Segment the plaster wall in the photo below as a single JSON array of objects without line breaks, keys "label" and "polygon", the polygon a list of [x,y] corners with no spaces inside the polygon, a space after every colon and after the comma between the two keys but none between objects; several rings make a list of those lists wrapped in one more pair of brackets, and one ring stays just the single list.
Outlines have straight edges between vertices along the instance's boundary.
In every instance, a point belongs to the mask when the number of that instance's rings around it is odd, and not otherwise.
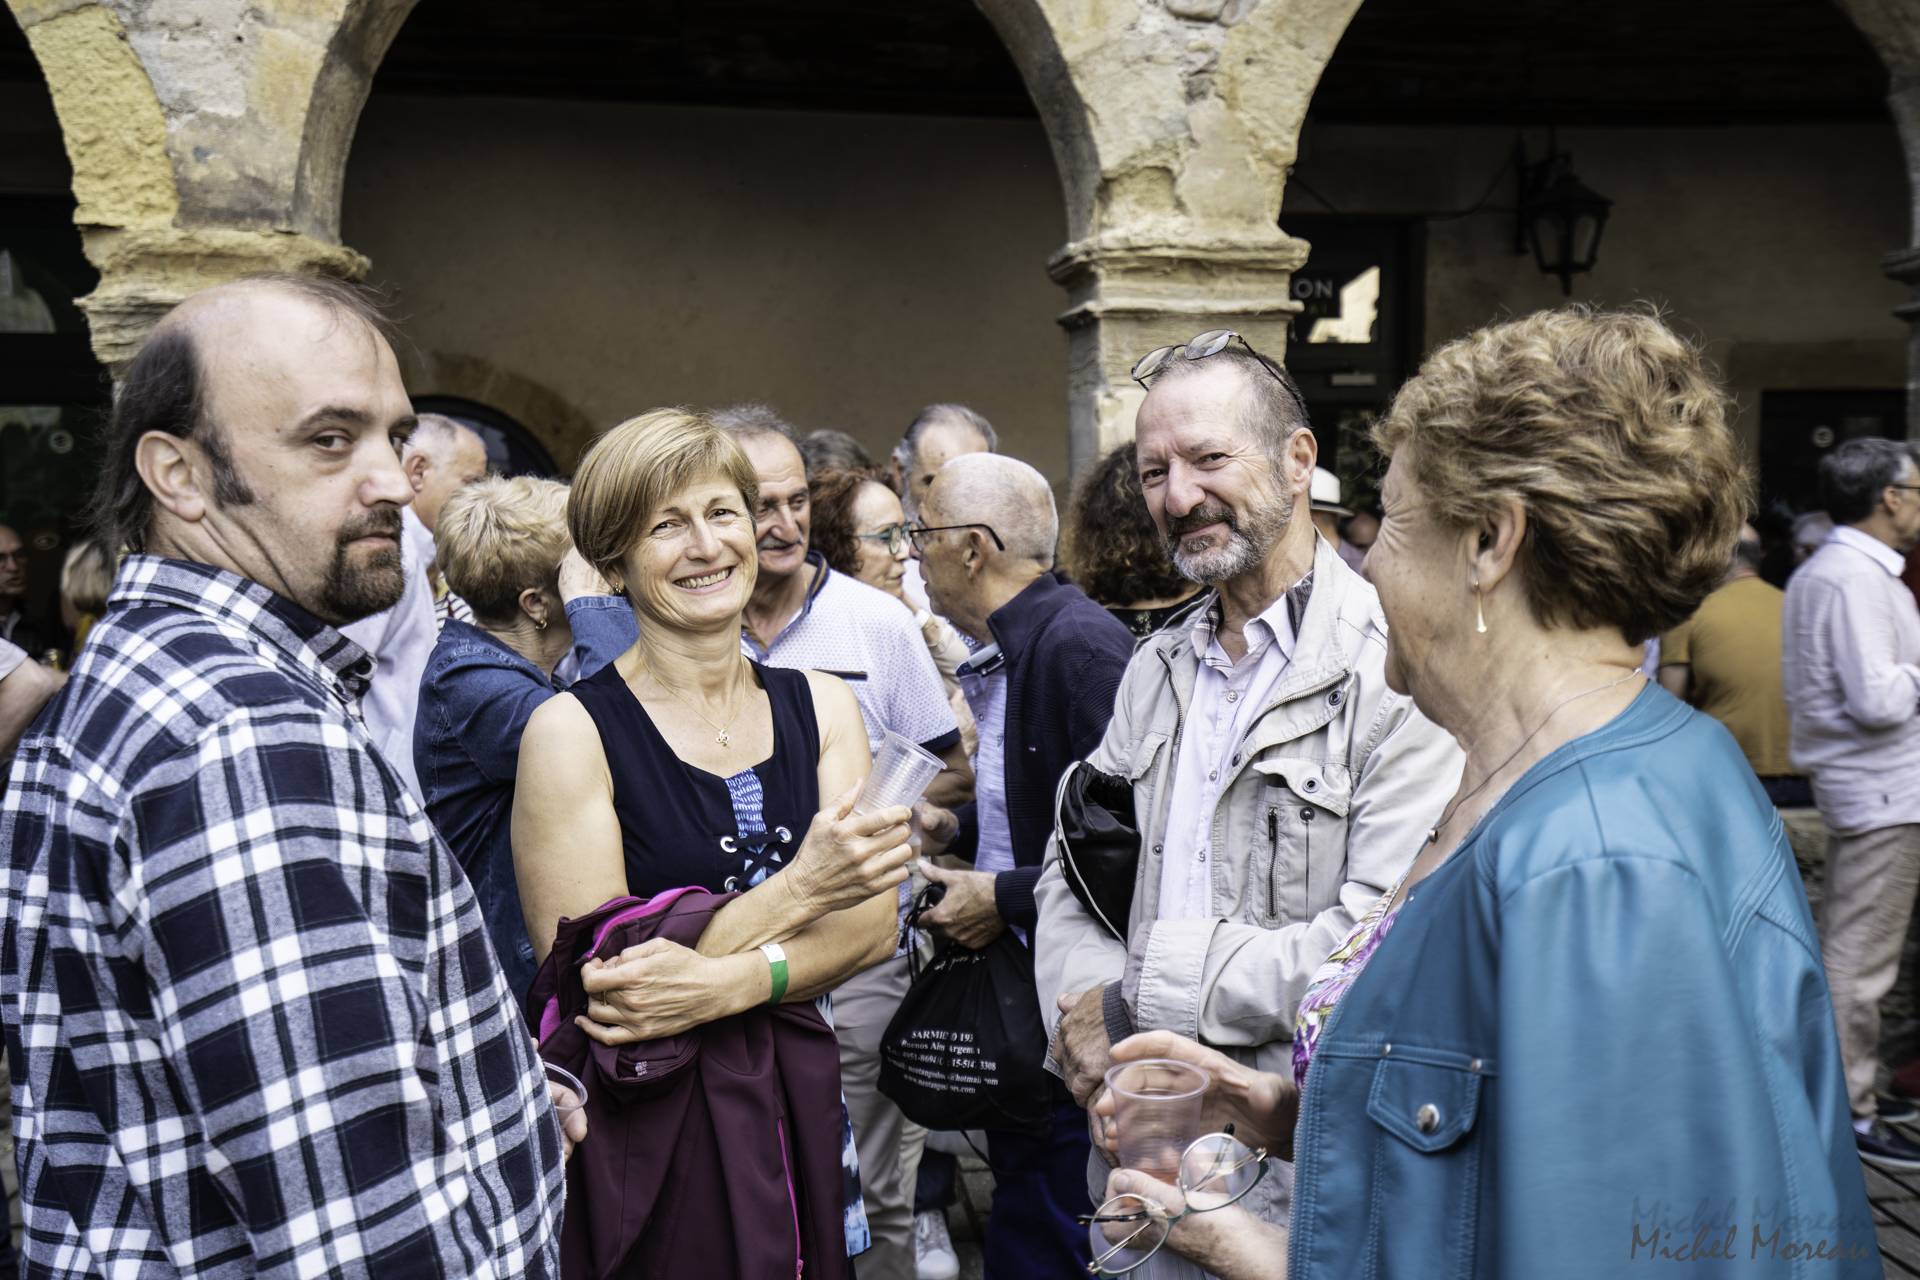
[{"label": "plaster wall", "polygon": [[1066,237],[1062,198],[1047,140],[1039,123],[484,99],[441,100],[375,96],[365,108],[346,172],[342,238],[373,260],[369,279],[393,288],[406,336],[439,368],[477,361],[551,389],[596,430],[658,405],[768,401],[801,428],[846,429],[883,456],[921,405],[946,399],[969,403],[996,424],[1005,447],[1060,482],[1067,466],[1066,336],[1053,319],[1065,303],[1043,266]]},{"label": "plaster wall", "polygon": [[[1759,394],[1764,388],[1901,388],[1905,383],[1908,327],[1891,313],[1909,291],[1882,275],[1881,256],[1906,242],[1909,196],[1903,154],[1890,122],[1773,127],[1562,130],[1557,137],[1584,183],[1615,201],[1593,273],[1573,279],[1573,299],[1616,305],[1647,298],[1664,306],[1672,322],[1705,343],[1741,406],[1740,426],[1750,441],[1757,439]],[[1510,152],[1515,134],[1510,129],[1325,126],[1311,129],[1281,214],[1327,211],[1305,185],[1345,212],[1406,213],[1460,210],[1475,205]],[[1514,255],[1514,182],[1510,174],[1493,190],[1489,212],[1430,224],[1427,240],[1425,335],[1428,348],[1493,320],[1565,302],[1557,279],[1539,273],[1531,256]],[[1544,138],[1537,129],[1527,136],[1534,160],[1544,155]]]},{"label": "plaster wall", "polygon": [[[1040,126],[1017,122],[495,100],[375,97],[366,108],[348,167],[342,238],[373,259],[372,278],[394,287],[411,341],[444,369],[475,361],[547,388],[577,412],[575,440],[656,404],[769,400],[803,428],[839,426],[883,453],[921,403],[957,398],[986,412],[1011,450],[1060,483],[1067,478],[1065,336],[1053,321],[1065,301],[1041,267],[1066,236],[1060,186]],[[1575,278],[1574,298],[1617,304],[1648,297],[1704,342],[1741,402],[1743,432],[1753,439],[1762,389],[1902,386],[1906,329],[1891,313],[1906,291],[1880,274],[1880,255],[1906,241],[1908,196],[1899,144],[1890,125],[1563,131],[1581,178],[1616,201],[1595,274]],[[1480,197],[1512,146],[1507,129],[1314,127],[1296,173],[1344,212],[1413,213],[1466,209]],[[1505,178],[1482,213],[1429,226],[1424,327],[1428,346],[1496,318],[1562,302],[1558,283],[1512,252],[1512,178]],[[1324,212],[1298,182],[1288,188],[1285,212]]]}]

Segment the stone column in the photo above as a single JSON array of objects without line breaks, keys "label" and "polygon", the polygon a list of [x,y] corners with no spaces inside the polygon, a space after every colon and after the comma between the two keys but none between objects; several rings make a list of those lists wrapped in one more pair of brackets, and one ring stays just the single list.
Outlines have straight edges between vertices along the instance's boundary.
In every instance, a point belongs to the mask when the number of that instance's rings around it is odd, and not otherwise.
[{"label": "stone column", "polygon": [[1894,315],[1909,324],[1909,365],[1907,379],[1907,439],[1920,445],[1920,77],[1895,77],[1889,96],[1889,106],[1903,144],[1913,202],[1912,229],[1913,247],[1888,253],[1883,259],[1883,268],[1888,277],[1907,285],[1911,291],[1911,300],[1894,310]]},{"label": "stone column", "polygon": [[1890,278],[1908,285],[1913,291],[1912,299],[1893,313],[1909,325],[1909,369],[1907,381],[1907,439],[1920,445],[1920,0],[1836,0],[1872,44],[1890,73],[1889,108],[1902,143],[1908,173],[1912,212],[1909,247],[1886,254],[1882,268]]},{"label": "stone column", "polygon": [[1289,298],[1290,274],[1306,260],[1308,245],[1302,241],[1278,237],[1272,246],[1072,243],[1056,252],[1048,261],[1049,275],[1068,290],[1069,307],[1057,318],[1069,333],[1069,464],[1072,475],[1133,436],[1134,418],[1145,392],[1128,374],[1139,357],[1160,346],[1181,343],[1210,328],[1236,328],[1255,349],[1277,361],[1284,359],[1288,321],[1303,305]]},{"label": "stone column", "polygon": [[75,174],[76,216],[88,256],[103,276],[97,290],[79,303],[88,313],[95,355],[118,377],[162,314],[196,291],[249,273],[272,270],[358,279],[369,267],[366,258],[339,244],[339,202],[347,151],[376,66],[415,0],[8,0],[47,78]]},{"label": "stone column", "polygon": [[1133,419],[1143,394],[1127,375],[1144,352],[1219,326],[1239,329],[1262,354],[1284,360],[1287,321],[1300,305],[1289,297],[1291,274],[1306,260],[1308,245],[1281,232],[1277,220],[1284,184],[1312,91],[1358,0],[976,0],[1008,44],[1048,129],[1066,201],[1070,241],[1048,263],[1049,273],[1068,290],[1068,308],[1058,317],[1069,333],[1069,460],[1073,473],[1133,434]]}]

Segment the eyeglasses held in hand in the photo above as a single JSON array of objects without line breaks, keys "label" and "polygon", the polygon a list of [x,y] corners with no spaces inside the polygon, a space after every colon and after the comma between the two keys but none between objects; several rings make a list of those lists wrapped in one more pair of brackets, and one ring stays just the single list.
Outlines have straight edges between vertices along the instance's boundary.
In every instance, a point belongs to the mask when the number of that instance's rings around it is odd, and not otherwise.
[{"label": "eyeglasses held in hand", "polygon": [[1102,1204],[1093,1215],[1080,1215],[1077,1220],[1089,1226],[1093,1257],[1086,1269],[1091,1276],[1121,1276],[1140,1268],[1167,1242],[1173,1225],[1191,1214],[1219,1209],[1238,1201],[1257,1185],[1266,1172],[1267,1151],[1250,1149],[1231,1137],[1231,1124],[1225,1132],[1201,1136],[1182,1155],[1176,1183],[1187,1205],[1177,1214],[1149,1198],[1133,1194],[1119,1195]]},{"label": "eyeglasses held in hand", "polygon": [[1309,423],[1308,412],[1297,386],[1279,367],[1255,350],[1239,332],[1231,329],[1217,329],[1198,334],[1186,343],[1160,347],[1144,355],[1133,367],[1129,376],[1144,388],[1149,388],[1149,379],[1158,374],[1175,354],[1184,351],[1190,360],[1202,359],[1220,353],[1235,339],[1279,382],[1297,408],[1302,425]]},{"label": "eyeglasses held in hand", "polygon": [[907,532],[917,550],[925,551],[923,537],[929,534],[948,531],[958,531],[970,529],[985,529],[992,538],[997,549],[1004,552],[1006,548],[1004,543],[992,526],[982,523],[974,523],[949,526],[928,527],[916,524],[908,527]]},{"label": "eyeglasses held in hand", "polygon": [[910,531],[904,523],[897,523],[874,533],[852,535],[858,540],[871,540],[884,541],[888,554],[898,556],[906,549],[910,541]]}]

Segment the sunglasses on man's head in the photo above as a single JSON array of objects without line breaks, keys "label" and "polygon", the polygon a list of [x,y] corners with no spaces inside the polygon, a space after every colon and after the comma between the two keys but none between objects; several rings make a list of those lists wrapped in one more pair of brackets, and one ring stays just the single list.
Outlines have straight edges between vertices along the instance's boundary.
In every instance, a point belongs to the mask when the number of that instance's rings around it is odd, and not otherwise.
[{"label": "sunglasses on man's head", "polygon": [[1185,343],[1160,347],[1144,355],[1132,368],[1130,376],[1144,388],[1150,389],[1149,380],[1161,371],[1178,354],[1184,352],[1188,360],[1198,360],[1220,353],[1237,338],[1248,353],[1280,383],[1298,410],[1302,425],[1309,422],[1308,412],[1298,389],[1291,379],[1272,362],[1255,350],[1239,332],[1229,329],[1215,329],[1197,335]]}]

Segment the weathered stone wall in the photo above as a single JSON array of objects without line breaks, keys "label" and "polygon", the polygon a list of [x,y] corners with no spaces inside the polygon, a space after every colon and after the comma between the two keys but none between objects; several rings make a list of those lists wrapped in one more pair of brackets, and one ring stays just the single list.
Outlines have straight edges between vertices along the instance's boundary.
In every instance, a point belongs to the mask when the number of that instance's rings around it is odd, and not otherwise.
[{"label": "weathered stone wall", "polygon": [[224,0],[8,0],[44,71],[65,136],[86,251],[103,276],[99,288],[85,301],[98,357],[118,372],[165,310],[203,287],[253,271],[282,270],[352,278],[364,273],[367,260],[338,243],[339,190],[348,148],[373,70],[414,0],[324,0],[255,4]]},{"label": "weathered stone wall", "polygon": [[1049,261],[1049,271],[1068,291],[1068,308],[1059,318],[1069,331],[1069,450],[1074,470],[1128,437],[1143,393],[1127,376],[1137,354],[1214,327],[1239,328],[1256,347],[1278,358],[1284,353],[1291,273],[1305,260],[1306,246],[1281,232],[1275,222],[1301,122],[1322,69],[1359,0],[976,0],[1007,41],[1047,126],[1066,197],[1069,241]]},{"label": "weathered stone wall", "polygon": [[1909,180],[1910,218],[1906,249],[1892,249],[1883,261],[1887,276],[1910,287],[1911,299],[1895,312],[1910,323],[1908,370],[1908,438],[1920,443],[1920,0],[1835,0],[1871,42],[1890,74],[1889,108],[1903,143]]}]

